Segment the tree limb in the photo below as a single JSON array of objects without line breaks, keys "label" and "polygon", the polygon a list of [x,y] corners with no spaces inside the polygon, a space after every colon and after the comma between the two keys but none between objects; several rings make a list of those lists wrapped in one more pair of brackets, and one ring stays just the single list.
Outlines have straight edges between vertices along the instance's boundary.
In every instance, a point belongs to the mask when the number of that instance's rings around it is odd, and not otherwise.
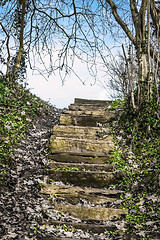
[{"label": "tree limb", "polygon": [[124,56],[126,63],[128,75],[129,85],[130,85],[130,89],[131,103],[134,110],[136,108],[135,104],[134,95],[133,84],[132,79],[130,73],[129,65],[127,57],[125,51],[124,46],[122,43],[122,48]]},{"label": "tree limb", "polygon": [[13,73],[13,77],[15,77],[19,70],[22,56],[23,52],[23,46],[24,42],[23,44],[24,36],[24,24],[25,26],[24,20],[25,14],[26,0],[22,0],[22,9],[21,24],[20,32],[19,41],[19,48],[16,59],[14,68]]},{"label": "tree limb", "polygon": [[0,24],[2,28],[2,29],[6,35],[7,37],[6,45],[7,49],[8,56],[7,59],[7,65],[6,76],[8,77],[10,65],[10,54],[9,43],[9,39],[10,37],[2,23],[0,21]]},{"label": "tree limb", "polygon": [[151,15],[153,22],[154,25],[156,29],[156,31],[158,31],[160,24],[160,10],[156,5],[154,0],[152,0],[150,1],[151,11]]},{"label": "tree limb", "polygon": [[138,10],[134,0],[130,0],[130,7],[132,15],[133,22],[135,27],[136,30],[138,26],[137,27],[138,21]]},{"label": "tree limb", "polygon": [[[42,13],[48,17],[48,18],[54,22],[59,29],[61,29],[61,31],[65,34],[67,38],[71,38],[70,37],[64,29],[64,28],[61,27],[53,17],[52,17],[46,12],[37,8],[35,4],[34,0],[32,0],[33,5],[35,10],[36,10],[41,13]],[[75,13],[71,14],[74,15],[74,14]],[[71,16],[70,14],[69,16]]]},{"label": "tree limb", "polygon": [[135,39],[128,27],[127,25],[122,19],[117,12],[117,7],[115,3],[111,0],[106,0],[106,4],[107,2],[110,6],[112,10],[112,12],[114,16],[114,17],[117,22],[122,28],[128,37],[135,46]]},{"label": "tree limb", "polygon": [[145,40],[145,30],[146,32],[145,26],[145,22],[146,18],[145,20],[146,12],[147,4],[147,0],[142,0],[142,1],[139,13],[140,14],[139,17],[139,21],[141,24],[141,29],[142,39]]}]

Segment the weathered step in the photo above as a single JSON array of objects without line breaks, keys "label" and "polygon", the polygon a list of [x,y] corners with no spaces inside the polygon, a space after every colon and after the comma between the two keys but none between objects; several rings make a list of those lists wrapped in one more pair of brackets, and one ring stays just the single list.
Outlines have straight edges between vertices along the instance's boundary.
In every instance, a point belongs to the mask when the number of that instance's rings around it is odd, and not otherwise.
[{"label": "weathered step", "polygon": [[71,240],[71,238],[66,238],[52,237],[39,237],[41,238],[37,238],[37,240]]},{"label": "weathered step", "polygon": [[92,112],[92,114],[86,114],[80,115],[83,113],[80,111],[68,111],[68,114],[64,113],[61,114],[60,119],[60,124],[63,125],[68,125],[85,126],[89,126],[96,127],[97,125],[97,123],[105,123],[109,120],[114,116],[114,112],[108,111],[107,114],[106,114],[99,112]]},{"label": "weathered step", "polygon": [[94,152],[94,153],[98,152],[104,153],[104,154],[109,152],[114,149],[114,144],[109,138],[108,142],[107,140],[99,140],[81,139],[77,139],[61,137],[56,137],[52,135],[50,139],[50,149],[52,153],[59,152]]},{"label": "weathered step", "polygon": [[63,109],[63,114],[77,116],[89,116],[98,117],[102,117],[106,116],[104,117],[109,117],[114,114],[114,111],[95,111],[87,110],[89,111],[84,110],[86,111],[83,111],[79,110],[81,111],[71,110],[65,109],[64,111]]},{"label": "weathered step", "polygon": [[[58,238],[60,237],[39,237],[41,238],[37,238],[37,240],[73,240],[73,238],[68,238],[62,237]],[[83,239],[81,237],[81,240],[91,240],[89,239],[85,239],[87,238]],[[77,240],[78,240],[78,239],[77,238]]]},{"label": "weathered step", "polygon": [[55,162],[51,162],[50,167],[53,170],[71,170],[78,171],[76,170],[81,171],[102,171],[109,172],[113,171],[117,169],[117,166],[116,165],[106,164],[92,164],[76,163],[69,163]]},{"label": "weathered step", "polygon": [[[69,238],[61,237],[63,238],[55,237],[39,237],[41,238],[37,238],[37,240],[73,240],[73,238]],[[81,237],[81,240],[91,240],[89,239],[85,239],[87,238],[83,239]],[[77,238],[77,240],[78,240],[78,239]]]},{"label": "weathered step", "polygon": [[49,153],[48,158],[58,162],[62,162],[79,163],[83,163],[96,164],[100,164],[111,161],[110,160],[110,158],[109,154],[105,155],[106,154],[100,154],[96,156],[94,153],[83,153],[65,152],[61,152],[63,153],[58,153],[50,154]]},{"label": "weathered step", "polygon": [[84,188],[78,187],[64,186],[60,186],[48,184],[42,187],[41,192],[43,194],[49,194],[55,196],[57,202],[58,201],[66,201],[72,204],[77,204],[81,202],[83,200],[85,200],[85,202],[97,205],[100,204],[108,203],[109,202],[113,202],[117,201],[122,193],[122,191],[114,190],[106,190],[95,188]]},{"label": "weathered step", "polygon": [[39,237],[41,238],[37,238],[37,240],[71,240],[71,238],[64,238],[50,237]]},{"label": "weathered step", "polygon": [[61,212],[62,213],[66,214],[66,213],[73,217],[77,218],[83,221],[93,220],[94,221],[115,221],[121,219],[121,217],[124,217],[128,212],[128,210],[126,209],[114,209],[110,208],[92,207],[88,207],[75,205],[59,204],[55,204],[55,209]]},{"label": "weathered step", "polygon": [[77,104],[84,104],[99,105],[104,106],[110,104],[111,106],[112,101],[106,100],[97,100],[87,99],[75,98],[75,99],[74,103]]},{"label": "weathered step", "polygon": [[107,134],[109,133],[109,129],[105,128],[101,129],[97,127],[90,127],[82,126],[84,127],[76,126],[71,126],[57,125],[53,127],[53,134],[54,136],[63,137],[73,138],[82,139],[86,138],[87,139],[100,139],[105,138],[107,140],[112,140],[112,136],[111,135],[107,135],[103,136],[104,135],[103,133]]},{"label": "weathered step", "polygon": [[118,180],[122,179],[124,173],[119,171],[113,172],[106,172],[88,171],[68,171],[58,170],[58,171],[50,169],[49,171],[48,169],[48,177],[54,181],[61,181],[65,183],[67,182],[72,184],[75,185],[79,186],[96,187],[100,188],[107,187],[111,184],[113,184],[117,183]]},{"label": "weathered step", "polygon": [[82,111],[97,111],[104,112],[108,110],[109,106],[106,104],[105,106],[99,105],[83,104],[72,104],[68,106],[69,110]]},{"label": "weathered step", "polygon": [[[108,231],[112,231],[112,232],[117,230],[117,228],[113,221],[108,221],[105,225],[97,224],[93,224],[79,223],[81,222],[77,223],[73,222],[57,221],[52,220],[48,223],[51,225],[58,226],[60,227],[65,225],[67,228],[76,229],[81,229],[85,231],[90,232],[90,231],[94,233],[101,233],[107,230]],[[44,222],[43,224],[47,225],[48,224]]]}]

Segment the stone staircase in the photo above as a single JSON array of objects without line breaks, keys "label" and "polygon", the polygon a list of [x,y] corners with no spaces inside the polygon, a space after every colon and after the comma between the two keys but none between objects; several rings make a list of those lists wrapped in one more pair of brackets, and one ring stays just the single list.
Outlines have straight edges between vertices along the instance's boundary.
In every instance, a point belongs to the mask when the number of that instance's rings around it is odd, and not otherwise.
[{"label": "stone staircase", "polygon": [[[119,171],[115,165],[109,163],[110,159],[110,154],[114,147],[112,136],[109,132],[109,129],[97,127],[97,123],[104,124],[113,117],[114,113],[113,111],[107,111],[110,107],[110,102],[94,100],[75,99],[75,103],[70,105],[68,110],[64,110],[60,118],[60,125],[54,126],[52,135],[50,141],[50,147],[51,153],[49,157],[51,160],[50,169],[48,169],[48,174],[49,184],[45,184],[40,192],[43,194],[49,194],[55,197],[56,200],[54,206],[57,211],[68,216],[68,221],[63,221],[53,220],[49,223],[55,226],[66,226],[67,229],[71,227],[75,229],[83,229],[83,231],[99,234],[108,231],[117,231],[117,225],[124,218],[128,211],[128,210],[119,208],[121,203],[120,196],[123,191],[116,190],[112,190],[108,187],[117,183],[124,176],[123,172]],[[54,240],[81,239],[83,238],[69,238],[54,236],[50,237],[40,238],[38,239]],[[64,184],[54,184],[54,182],[60,182]],[[98,240],[102,238],[94,238]]]}]

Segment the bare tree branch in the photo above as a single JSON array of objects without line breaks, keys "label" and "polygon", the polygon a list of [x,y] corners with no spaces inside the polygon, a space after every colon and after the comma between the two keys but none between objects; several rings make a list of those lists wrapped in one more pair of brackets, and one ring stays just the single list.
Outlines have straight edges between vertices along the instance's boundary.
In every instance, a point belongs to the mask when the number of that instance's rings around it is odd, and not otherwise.
[{"label": "bare tree branch", "polygon": [[137,31],[138,23],[138,10],[134,0],[130,0],[130,7],[132,15],[133,22],[136,29]]},{"label": "bare tree branch", "polygon": [[21,23],[20,31],[19,42],[19,49],[17,54],[15,63],[13,71],[13,76],[15,77],[19,70],[20,66],[20,64],[23,52],[24,36],[24,30],[25,24],[24,22],[25,14],[26,0],[22,0],[22,8]]},{"label": "bare tree branch", "polygon": [[8,78],[10,67],[10,59],[11,55],[10,54],[9,43],[9,39],[10,37],[2,23],[1,21],[0,24],[2,28],[2,29],[6,35],[7,37],[6,46],[8,55],[7,60],[7,64],[6,77]]},{"label": "bare tree branch", "polygon": [[158,29],[160,25],[160,20],[159,22],[160,16],[160,10],[156,5],[155,1],[153,0],[151,0],[150,4],[151,8],[151,14],[154,26],[155,26],[157,32],[158,30]]},{"label": "bare tree branch", "polygon": [[113,16],[114,14],[115,19],[122,28],[128,37],[132,42],[134,45],[135,43],[135,39],[128,27],[127,25],[121,18],[117,12],[117,7],[115,3],[111,0],[106,0],[106,1],[110,6],[112,10]]},{"label": "bare tree branch", "polygon": [[124,45],[122,45],[123,52],[127,67],[128,77],[129,81],[130,89],[131,103],[134,110],[136,108],[135,104],[134,95],[133,88],[133,84],[130,74],[129,64],[127,59],[124,47]]}]

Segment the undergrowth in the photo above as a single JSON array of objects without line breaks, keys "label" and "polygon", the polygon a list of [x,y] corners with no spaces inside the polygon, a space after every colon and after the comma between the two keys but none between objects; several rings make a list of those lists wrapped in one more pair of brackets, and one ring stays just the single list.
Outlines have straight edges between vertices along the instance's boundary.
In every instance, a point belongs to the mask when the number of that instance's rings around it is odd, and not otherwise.
[{"label": "undergrowth", "polygon": [[35,115],[39,115],[42,107],[45,103],[39,98],[32,94],[21,85],[14,81],[10,82],[6,80],[2,75],[0,78],[0,170],[0,186],[5,185],[6,183],[7,177],[11,168],[14,167],[14,163],[12,160],[12,154],[14,146],[18,143],[20,139],[25,137],[25,133],[27,129],[34,119]]},{"label": "undergrowth", "polygon": [[[117,119],[111,123],[111,127],[115,143],[115,149],[112,153],[113,157],[112,161],[122,170],[126,173],[126,177],[119,183],[117,187],[125,192],[125,197],[122,208],[130,209],[126,217],[128,224],[128,234],[136,239],[151,239],[160,237],[160,201],[159,197],[160,193],[159,189],[160,187],[160,135],[159,106],[154,102],[142,106],[139,110],[134,112],[126,108],[123,101],[123,105]],[[114,104],[113,109],[120,107],[120,101]]]}]

